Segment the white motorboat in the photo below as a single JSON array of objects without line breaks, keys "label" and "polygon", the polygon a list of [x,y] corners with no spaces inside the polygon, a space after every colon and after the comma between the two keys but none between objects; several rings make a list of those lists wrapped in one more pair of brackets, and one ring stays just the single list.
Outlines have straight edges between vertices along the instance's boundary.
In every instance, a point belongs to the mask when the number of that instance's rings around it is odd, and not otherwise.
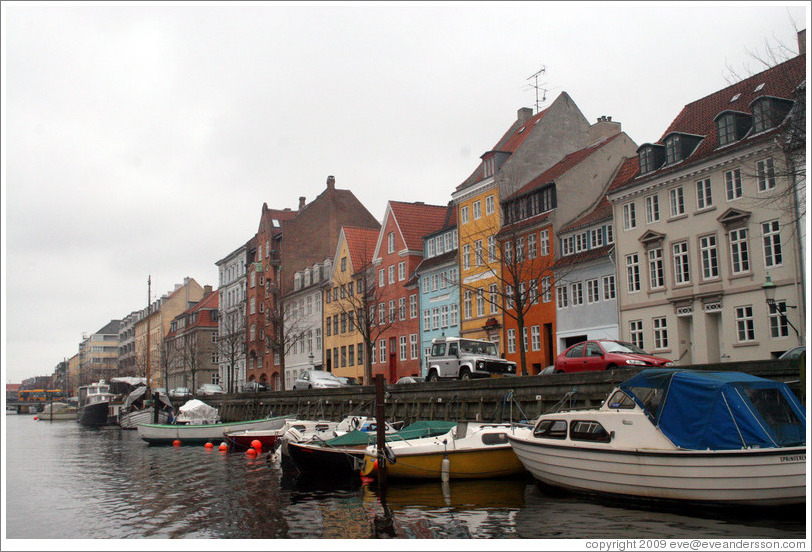
[{"label": "white motorboat", "polygon": [[[144,385],[139,385],[126,397],[118,412],[118,425],[123,429],[136,429],[137,425],[141,424],[156,423],[156,419],[155,404],[149,405],[147,400],[147,387]],[[165,424],[169,423],[173,407],[168,398],[164,395],[160,393],[157,416],[157,424]]]},{"label": "white motorboat", "polygon": [[667,369],[650,369],[641,372],[615,388],[599,409],[559,412],[540,416],[531,430],[507,436],[518,457],[536,479],[546,484],[573,490],[631,496],[639,498],[739,505],[783,505],[804,503],[806,490],[805,410],[786,384],[735,372],[708,372]]},{"label": "white motorboat", "polygon": [[77,408],[64,402],[53,402],[45,405],[43,411],[39,413],[36,419],[40,421],[77,420]]}]

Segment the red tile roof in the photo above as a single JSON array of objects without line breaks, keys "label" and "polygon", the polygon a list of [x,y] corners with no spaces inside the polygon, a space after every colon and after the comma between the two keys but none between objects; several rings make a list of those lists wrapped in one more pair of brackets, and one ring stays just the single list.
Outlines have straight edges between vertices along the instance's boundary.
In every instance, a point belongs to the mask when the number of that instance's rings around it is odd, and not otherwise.
[{"label": "red tile roof", "polygon": [[379,233],[378,229],[351,227],[346,226],[342,228],[344,233],[348,248],[353,272],[358,272],[367,266],[370,262],[375,249]]},{"label": "red tile roof", "polygon": [[611,220],[613,214],[612,207],[606,196],[603,196],[593,210],[584,216],[559,230],[559,234],[607,220]]},{"label": "red tile roof", "polygon": [[542,186],[552,182],[575,167],[581,162],[613,141],[623,133],[619,133],[614,135],[573,153],[567,155],[560,161],[532,180],[520,189],[508,197],[507,200],[524,195]]},{"label": "red tile roof", "polygon": [[546,222],[550,215],[551,211],[546,211],[546,212],[529,217],[515,223],[502,226],[502,227],[496,235],[497,239],[505,238],[523,230],[540,224]]},{"label": "red tile roof", "polygon": [[[716,117],[726,111],[752,113],[751,103],[758,98],[767,96],[788,99],[793,99],[795,90],[806,78],[806,55],[798,56],[686,105],[672,122],[663,134],[658,143],[660,146],[669,134],[676,132],[696,135],[704,137],[695,150],[683,162],[667,166],[628,181],[624,185],[633,185],[638,178],[648,179],[653,175],[661,175],[734,148],[743,147],[755,142],[769,139],[778,129],[753,135],[752,131],[744,138],[724,148],[719,149]],[[625,186],[616,186],[616,190]]]},{"label": "red tile roof", "polygon": [[407,247],[410,250],[423,251],[423,237],[440,229],[446,224],[448,206],[429,205],[421,202],[410,203],[390,201],[389,204]]},{"label": "red tile roof", "polygon": [[601,247],[562,257],[556,260],[553,268],[558,269],[572,265],[577,263],[581,263],[597,259],[609,257],[614,249],[614,245],[606,245]]}]

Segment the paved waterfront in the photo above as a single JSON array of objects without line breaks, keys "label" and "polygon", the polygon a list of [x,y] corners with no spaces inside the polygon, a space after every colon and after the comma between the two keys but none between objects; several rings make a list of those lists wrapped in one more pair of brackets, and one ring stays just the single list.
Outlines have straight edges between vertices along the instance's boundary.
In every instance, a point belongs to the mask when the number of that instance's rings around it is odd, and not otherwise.
[{"label": "paved waterfront", "polygon": [[635,507],[540,489],[531,479],[492,481],[452,482],[446,490],[439,482],[392,485],[383,505],[374,486],[363,486],[356,478],[327,485],[319,481],[289,478],[277,463],[262,456],[252,460],[242,453],[223,454],[200,447],[148,447],[133,430],[83,428],[74,422],[38,422],[30,415],[6,414],[4,432],[6,483],[5,525],[8,539],[173,538],[201,539],[224,538],[371,538],[377,535],[411,538],[521,538],[544,539],[594,538],[803,538],[806,530],[802,509],[778,512],[669,510]]}]

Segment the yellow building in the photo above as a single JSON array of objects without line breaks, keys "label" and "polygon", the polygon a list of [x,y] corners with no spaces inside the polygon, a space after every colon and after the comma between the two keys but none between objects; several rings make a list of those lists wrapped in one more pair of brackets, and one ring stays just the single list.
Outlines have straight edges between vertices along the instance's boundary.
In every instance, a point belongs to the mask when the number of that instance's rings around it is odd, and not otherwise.
[{"label": "yellow building", "polygon": [[364,280],[371,261],[379,233],[378,229],[343,227],[340,234],[334,259],[332,277],[324,287],[323,315],[324,319],[324,368],[339,377],[353,377],[362,382],[366,357],[365,340],[358,323],[359,317],[365,319],[369,313],[364,291]]},{"label": "yellow building", "polygon": [[[164,295],[149,306],[149,312],[145,309],[139,313],[140,320],[134,325],[136,366],[138,374],[146,376],[147,372],[147,358],[149,358],[149,384],[151,388],[166,387],[166,377],[171,360],[172,351],[164,344],[164,337],[169,332],[171,323],[174,318],[202,299],[205,290],[192,278],[186,277],[183,284],[176,284],[174,291]],[[149,341],[149,354],[147,354],[147,345]],[[149,340],[146,333],[149,327]]]}]

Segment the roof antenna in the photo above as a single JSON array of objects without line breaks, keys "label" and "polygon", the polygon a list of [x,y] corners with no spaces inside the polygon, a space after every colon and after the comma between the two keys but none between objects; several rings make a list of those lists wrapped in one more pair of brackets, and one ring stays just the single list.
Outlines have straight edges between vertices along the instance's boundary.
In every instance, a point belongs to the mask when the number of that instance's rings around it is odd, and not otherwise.
[{"label": "roof antenna", "polygon": [[[544,74],[546,70],[546,66],[542,66],[541,69],[526,79],[527,80],[534,79],[534,84],[529,85],[536,90],[536,100],[535,102],[536,114],[539,112],[541,103],[546,102],[546,95],[547,89],[540,86],[538,81],[539,75]],[[539,91],[541,90],[543,94],[541,100],[539,100]]]}]

